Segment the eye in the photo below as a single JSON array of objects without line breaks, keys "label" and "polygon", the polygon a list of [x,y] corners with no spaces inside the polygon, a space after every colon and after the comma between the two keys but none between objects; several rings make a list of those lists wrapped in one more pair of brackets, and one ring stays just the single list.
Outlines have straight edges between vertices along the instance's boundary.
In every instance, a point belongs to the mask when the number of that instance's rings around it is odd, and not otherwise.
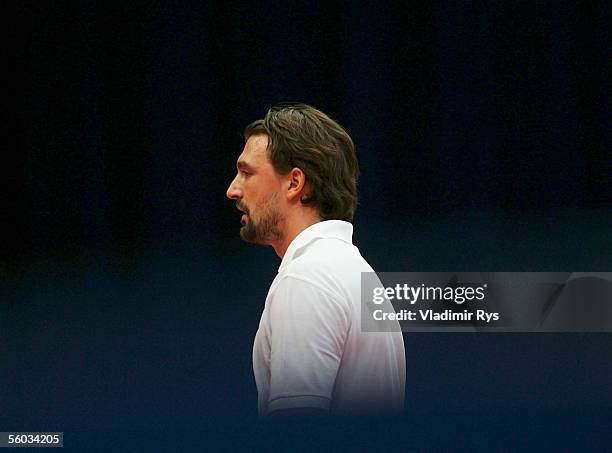
[{"label": "eye", "polygon": [[240,173],[246,177],[248,177],[252,175],[253,174],[249,172],[244,170],[240,170]]}]

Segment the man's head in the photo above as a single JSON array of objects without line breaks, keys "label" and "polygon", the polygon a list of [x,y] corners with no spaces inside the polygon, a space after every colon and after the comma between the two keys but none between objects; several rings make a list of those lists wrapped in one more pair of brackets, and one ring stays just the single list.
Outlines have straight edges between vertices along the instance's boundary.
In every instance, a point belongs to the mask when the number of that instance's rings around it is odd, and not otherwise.
[{"label": "man's head", "polygon": [[264,118],[256,121],[247,126],[244,133],[246,144],[237,162],[237,174],[227,191],[227,196],[236,201],[237,208],[244,212],[241,237],[247,241],[266,244],[282,241],[289,225],[306,217],[315,217],[315,221],[336,219],[351,221],[357,205],[357,179],[359,171],[352,140],[342,127],[319,110],[303,104],[271,108]]}]

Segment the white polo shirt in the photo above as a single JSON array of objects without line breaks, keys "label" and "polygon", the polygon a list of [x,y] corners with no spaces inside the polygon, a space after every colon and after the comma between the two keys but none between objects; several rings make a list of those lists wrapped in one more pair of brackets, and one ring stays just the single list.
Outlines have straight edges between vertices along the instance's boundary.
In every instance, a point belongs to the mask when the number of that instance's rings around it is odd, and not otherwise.
[{"label": "white polo shirt", "polygon": [[259,415],[264,416],[275,410],[290,408],[321,408],[336,412],[375,412],[398,411],[403,409],[405,381],[405,358],[403,338],[399,326],[396,332],[362,332],[360,327],[361,313],[361,272],[374,272],[352,243],[353,224],[336,219],[317,223],[305,229],[292,241],[283,258],[278,273],[269,290],[257,333],[254,340],[253,365],[258,394]]}]

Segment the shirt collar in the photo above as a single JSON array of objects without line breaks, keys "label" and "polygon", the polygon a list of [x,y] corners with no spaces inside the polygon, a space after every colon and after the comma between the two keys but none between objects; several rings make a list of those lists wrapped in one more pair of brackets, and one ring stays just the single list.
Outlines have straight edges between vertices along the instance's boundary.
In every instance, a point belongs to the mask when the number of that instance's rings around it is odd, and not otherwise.
[{"label": "shirt collar", "polygon": [[353,225],[347,221],[337,220],[326,220],[314,224],[301,231],[291,242],[284,255],[278,270],[279,272],[286,268],[296,255],[297,253],[316,239],[329,238],[338,239],[352,245],[352,241]]}]

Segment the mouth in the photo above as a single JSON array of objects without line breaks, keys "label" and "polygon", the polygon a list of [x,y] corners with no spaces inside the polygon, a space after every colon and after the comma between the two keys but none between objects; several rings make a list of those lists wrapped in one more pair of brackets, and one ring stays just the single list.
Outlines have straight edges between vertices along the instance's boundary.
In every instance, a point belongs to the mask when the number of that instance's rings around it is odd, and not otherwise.
[{"label": "mouth", "polygon": [[242,213],[241,218],[241,224],[245,226],[248,221],[249,216],[248,211],[245,206],[242,203],[238,202],[236,204],[236,209]]},{"label": "mouth", "polygon": [[248,213],[246,209],[237,204],[236,206],[237,210],[241,212],[243,214],[241,218],[244,223],[245,218],[248,218]]}]

